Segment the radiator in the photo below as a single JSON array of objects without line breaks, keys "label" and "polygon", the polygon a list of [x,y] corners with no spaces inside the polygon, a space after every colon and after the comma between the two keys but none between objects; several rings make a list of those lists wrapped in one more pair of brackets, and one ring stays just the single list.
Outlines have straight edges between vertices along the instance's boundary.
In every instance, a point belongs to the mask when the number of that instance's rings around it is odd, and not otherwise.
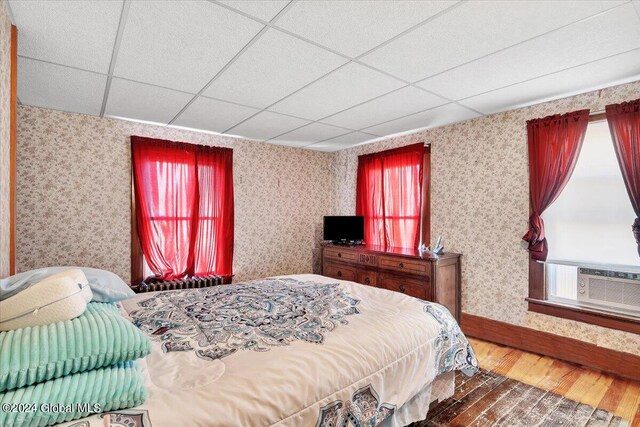
[{"label": "radiator", "polygon": [[152,280],[140,283],[139,285],[132,286],[133,291],[137,293],[151,292],[156,291],[175,290],[197,288],[201,288],[220,285],[226,282],[223,277],[218,275],[209,275],[207,276],[195,277],[171,280]]}]

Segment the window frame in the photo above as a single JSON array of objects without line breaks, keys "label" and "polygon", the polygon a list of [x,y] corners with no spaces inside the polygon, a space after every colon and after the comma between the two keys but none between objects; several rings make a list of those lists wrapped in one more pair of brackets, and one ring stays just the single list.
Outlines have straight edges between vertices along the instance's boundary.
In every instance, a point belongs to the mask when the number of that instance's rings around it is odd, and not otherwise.
[{"label": "window frame", "polygon": [[[640,334],[640,318],[584,306],[570,302],[550,300],[547,291],[545,264],[535,260],[529,253],[529,296],[525,299],[528,304],[528,311],[581,322],[613,329]],[[588,123],[606,120],[606,112],[591,114]],[[533,211],[530,205],[529,215]]]}]

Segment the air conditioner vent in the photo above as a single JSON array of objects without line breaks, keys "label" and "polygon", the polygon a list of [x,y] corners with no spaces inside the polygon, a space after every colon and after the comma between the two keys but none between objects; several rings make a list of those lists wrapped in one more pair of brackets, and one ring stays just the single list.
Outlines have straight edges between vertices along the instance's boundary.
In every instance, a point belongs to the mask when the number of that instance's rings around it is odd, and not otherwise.
[{"label": "air conditioner vent", "polygon": [[619,271],[584,268],[578,268],[578,285],[577,295],[580,302],[602,305],[615,308],[640,312],[640,274]]}]

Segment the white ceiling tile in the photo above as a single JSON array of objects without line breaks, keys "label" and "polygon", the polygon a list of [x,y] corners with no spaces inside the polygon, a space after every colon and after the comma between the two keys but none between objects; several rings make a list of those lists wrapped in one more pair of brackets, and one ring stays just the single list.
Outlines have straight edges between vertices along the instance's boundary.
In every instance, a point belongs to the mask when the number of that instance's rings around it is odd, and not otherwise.
[{"label": "white ceiling tile", "polygon": [[460,102],[486,114],[509,110],[578,94],[605,87],[632,81],[640,80],[640,49],[630,52],[535,79],[464,100]]},{"label": "white ceiling tile", "polygon": [[461,106],[452,103],[423,112],[364,129],[365,131],[380,135],[388,135],[422,129],[428,129],[474,118],[480,116],[477,113]]},{"label": "white ceiling tile", "polygon": [[219,77],[212,84],[207,90],[204,95],[252,106],[264,108],[341,65],[347,62],[344,58],[276,30],[270,29]]},{"label": "white ceiling tile", "polygon": [[188,92],[196,93],[262,29],[262,25],[227,9],[209,2],[193,1],[180,2],[176,1],[133,1],[131,4],[115,68],[115,75]]},{"label": "white ceiling tile", "polygon": [[19,31],[18,51],[20,55],[104,73],[108,72],[122,8],[122,1],[14,1],[9,2]]},{"label": "white ceiling tile", "polygon": [[220,2],[240,11],[264,21],[269,21],[277,15],[289,2],[289,0],[221,0]]},{"label": "white ceiling tile", "polygon": [[363,62],[412,82],[422,79],[515,44],[578,20],[595,14],[624,2],[604,1],[562,1],[558,2],[540,1],[487,1],[466,2],[419,28],[408,33],[362,58]]},{"label": "white ceiling tile", "polygon": [[103,75],[19,57],[18,64],[18,96],[22,104],[93,115],[99,115],[101,109],[107,77]]},{"label": "white ceiling tile", "polygon": [[631,4],[627,4],[596,16],[486,57],[420,82],[420,86],[436,92],[452,99],[461,99],[558,71],[640,47],[640,26]]},{"label": "white ceiling tile", "polygon": [[378,138],[375,136],[360,132],[354,132],[344,135],[304,147],[313,150],[331,152],[336,151],[354,146],[366,141]]},{"label": "white ceiling tile", "polygon": [[228,130],[226,133],[240,136],[251,139],[262,140],[269,139],[309,123],[308,121],[296,118],[267,111],[264,111],[244,122]]},{"label": "white ceiling tile", "polygon": [[339,126],[347,127],[353,129],[360,129],[393,119],[421,111],[441,105],[446,104],[448,101],[417,88],[408,86],[401,89],[373,100],[352,108],[323,120],[323,122]]},{"label": "white ceiling tile", "polygon": [[384,1],[302,1],[298,2],[279,19],[276,25],[318,43],[352,57],[360,55],[452,5],[456,1],[404,1],[400,2]]},{"label": "white ceiling tile", "polygon": [[221,133],[245,119],[259,112],[259,110],[222,101],[207,98],[201,96],[196,99],[178,118],[173,124],[179,126],[207,130]]},{"label": "white ceiling tile", "polygon": [[327,125],[319,123],[313,123],[279,136],[271,142],[284,142],[290,145],[302,146],[321,141],[341,135],[353,132],[351,130]]},{"label": "white ceiling tile", "polygon": [[317,120],[398,88],[405,85],[401,82],[364,66],[354,63],[350,63],[345,66],[303,89],[273,106],[271,110],[310,119]]},{"label": "white ceiling tile", "polygon": [[166,124],[192,99],[193,95],[159,87],[113,78],[104,115],[154,122]]}]

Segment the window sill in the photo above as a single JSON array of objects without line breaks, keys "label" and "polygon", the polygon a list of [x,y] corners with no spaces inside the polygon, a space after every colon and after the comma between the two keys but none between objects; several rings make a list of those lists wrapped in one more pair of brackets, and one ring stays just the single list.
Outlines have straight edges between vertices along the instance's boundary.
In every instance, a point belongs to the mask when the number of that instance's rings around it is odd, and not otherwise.
[{"label": "window sill", "polygon": [[630,316],[597,309],[580,306],[568,303],[530,298],[525,298],[528,302],[528,310],[534,312],[543,314],[572,320],[591,324],[632,333],[640,334],[640,317]]}]

